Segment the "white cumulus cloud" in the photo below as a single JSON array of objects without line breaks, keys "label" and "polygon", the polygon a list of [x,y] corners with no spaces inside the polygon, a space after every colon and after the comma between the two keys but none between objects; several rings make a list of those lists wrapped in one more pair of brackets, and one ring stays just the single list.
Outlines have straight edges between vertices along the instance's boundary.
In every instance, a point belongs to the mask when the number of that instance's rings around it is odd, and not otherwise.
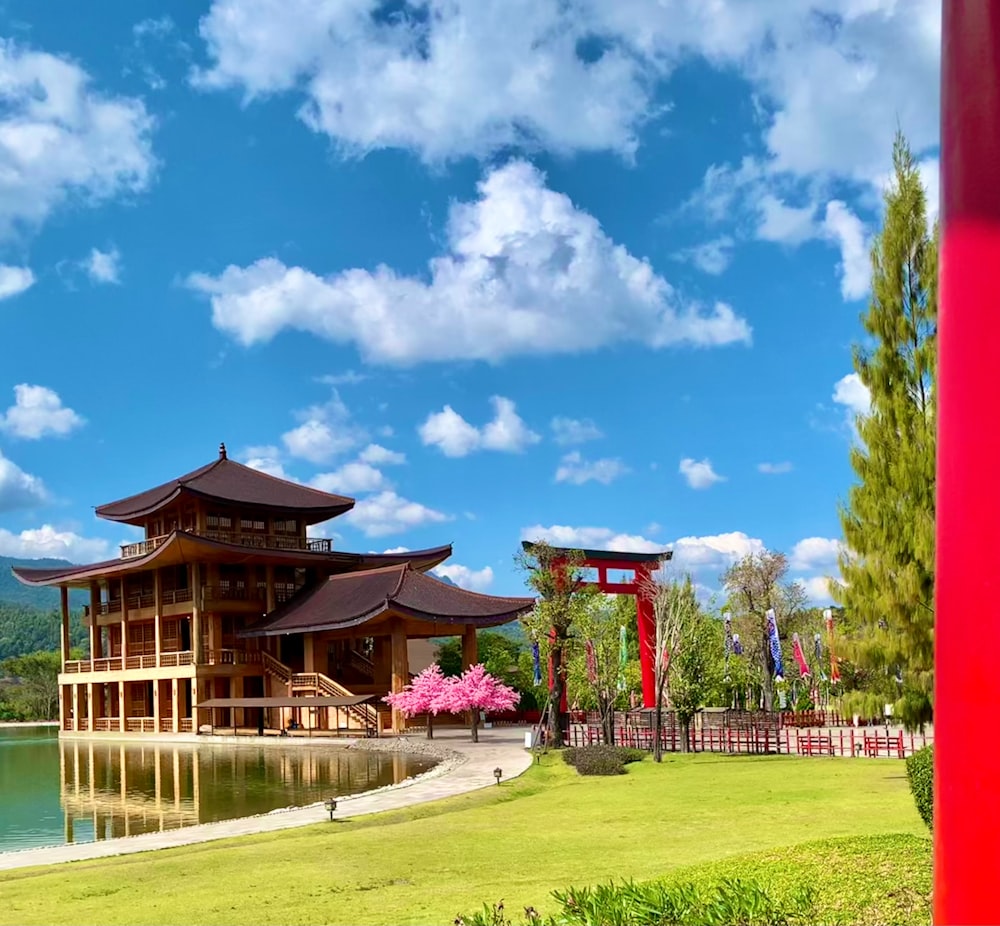
[{"label": "white cumulus cloud", "polygon": [[839,555],[842,549],[842,542],[836,539],[817,537],[810,537],[797,542],[793,548],[789,560],[789,565],[793,570],[805,572],[831,568],[836,568]]},{"label": "white cumulus cloud", "polygon": [[388,483],[384,475],[380,470],[366,462],[360,461],[353,461],[344,464],[336,470],[316,475],[312,480],[312,485],[320,490],[336,494],[347,494],[372,492],[386,487]]},{"label": "white cumulus cloud", "polygon": [[291,481],[297,481],[285,471],[280,448],[273,445],[260,445],[248,447],[242,455],[244,464],[251,468],[275,477]]},{"label": "white cumulus cloud", "polygon": [[14,387],[15,402],[0,419],[0,430],[19,438],[36,439],[47,436],[64,436],[85,424],[85,420],[72,409],[64,406],[60,397],[54,390],[38,385],[20,384]]},{"label": "white cumulus cloud", "polygon": [[449,515],[399,496],[393,490],[386,490],[358,501],[353,509],[342,516],[342,520],[352,525],[370,537],[376,537],[403,532],[433,523],[441,523],[452,519]]},{"label": "white cumulus cloud", "polygon": [[13,297],[29,289],[35,282],[35,276],[30,268],[0,264],[0,301]]},{"label": "white cumulus cloud", "polygon": [[606,485],[629,472],[629,468],[618,458],[605,458],[589,461],[583,458],[579,451],[573,451],[563,456],[556,471],[555,482],[568,482],[575,485],[580,485],[592,481],[599,482]]},{"label": "white cumulus cloud", "polygon": [[406,462],[405,454],[390,450],[378,444],[370,444],[363,449],[359,455],[359,459],[361,462],[373,465],[399,465]]},{"label": "white cumulus cloud", "polygon": [[517,413],[514,402],[506,397],[494,396],[490,401],[494,408],[494,417],[482,427],[476,427],[468,422],[447,404],[441,412],[433,413],[417,429],[423,445],[438,447],[444,455],[451,457],[462,457],[479,450],[491,450],[505,452],[520,452],[541,439],[539,435],[530,429]]},{"label": "white cumulus cloud", "polygon": [[282,440],[289,454],[317,464],[326,463],[334,457],[350,450],[366,439],[365,430],[352,421],[351,414],[335,390],[326,403],[311,406],[295,414],[301,423],[295,428],[282,435]]},{"label": "white cumulus cloud", "polygon": [[685,479],[690,487],[699,490],[709,488],[717,482],[725,481],[725,477],[716,473],[708,459],[698,461],[692,458],[683,458],[679,465],[679,472]]},{"label": "white cumulus cloud", "polygon": [[64,559],[74,563],[83,564],[102,560],[109,557],[111,553],[110,544],[107,540],[95,538],[85,538],[72,531],[61,531],[48,524],[44,524],[40,528],[25,530],[16,534],[4,529],[0,529],[0,555],[26,559],[53,558]]},{"label": "white cumulus cloud", "polygon": [[630,535],[604,527],[557,525],[544,526],[540,524],[522,528],[520,539],[533,542],[545,541],[554,546],[567,548],[612,550],[622,552],[656,553],[664,551],[665,545],[638,535]]},{"label": "white cumulus cloud", "polygon": [[0,238],[9,237],[20,229],[37,227],[67,198],[92,203],[142,191],[150,183],[155,164],[151,146],[152,120],[140,99],[107,94],[95,89],[87,72],[68,58],[26,48],[8,39],[0,42]]},{"label": "white cumulus cloud", "polygon": [[861,380],[857,373],[846,374],[834,384],[833,401],[845,407],[852,415],[867,415],[870,411],[870,392]]},{"label": "white cumulus cloud", "polygon": [[863,223],[842,201],[833,200],[827,203],[823,227],[826,234],[839,245],[842,258],[838,267],[841,279],[841,293],[845,301],[853,301],[863,298],[870,288],[871,268],[869,255],[870,243]]},{"label": "white cumulus cloud", "polygon": [[458,564],[444,564],[434,567],[431,571],[436,574],[448,578],[458,586],[472,591],[483,592],[492,584],[494,577],[492,568],[487,566],[479,570],[474,570],[466,566]]},{"label": "white cumulus cloud", "polygon": [[92,282],[100,284],[117,284],[121,282],[121,255],[117,248],[113,247],[106,252],[93,247],[88,257],[81,263]]},{"label": "white cumulus cloud", "polygon": [[370,362],[401,364],[462,359],[496,361],[512,356],[584,352],[617,342],[640,341],[656,349],[678,344],[705,347],[751,342],[751,326],[727,305],[718,303],[709,309],[683,299],[649,264],[612,241],[593,216],[577,208],[566,195],[548,189],[538,168],[517,159],[490,171],[479,185],[478,200],[452,204],[447,227],[448,251],[430,261],[428,279],[400,276],[390,268],[351,269],[326,277],[266,257],[246,267],[229,266],[219,275],[192,273],[187,284],[211,299],[213,325],[245,345],[269,341],[285,328],[306,331],[338,343],[353,343]]},{"label": "white cumulus cloud", "polygon": [[49,495],[41,479],[24,471],[0,452],[0,512],[23,508],[33,508],[48,501]]}]

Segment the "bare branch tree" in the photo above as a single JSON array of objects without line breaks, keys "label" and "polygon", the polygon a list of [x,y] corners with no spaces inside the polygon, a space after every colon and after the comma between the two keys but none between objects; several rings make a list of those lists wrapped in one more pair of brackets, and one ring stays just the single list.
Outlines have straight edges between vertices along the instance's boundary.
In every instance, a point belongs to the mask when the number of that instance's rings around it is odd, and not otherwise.
[{"label": "bare branch tree", "polygon": [[653,659],[655,695],[653,743],[654,761],[662,761],[662,713],[665,696],[669,691],[671,663],[679,653],[686,633],[699,610],[690,576],[686,575],[682,581],[675,581],[661,570],[659,574],[651,574],[645,586],[641,591],[652,599],[655,630]]}]

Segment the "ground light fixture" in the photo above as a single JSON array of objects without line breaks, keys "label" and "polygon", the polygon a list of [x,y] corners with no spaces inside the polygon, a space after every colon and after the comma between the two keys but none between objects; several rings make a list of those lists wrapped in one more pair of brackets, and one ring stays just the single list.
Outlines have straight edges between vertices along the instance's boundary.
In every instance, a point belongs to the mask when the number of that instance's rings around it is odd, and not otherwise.
[{"label": "ground light fixture", "polygon": [[493,774],[496,779],[497,784],[499,787],[503,772],[500,767],[496,767],[493,772]]},{"label": "ground light fixture", "polygon": [[324,805],[330,816],[330,822],[333,822],[333,815],[337,808],[337,802],[336,798],[332,797],[324,801]]}]

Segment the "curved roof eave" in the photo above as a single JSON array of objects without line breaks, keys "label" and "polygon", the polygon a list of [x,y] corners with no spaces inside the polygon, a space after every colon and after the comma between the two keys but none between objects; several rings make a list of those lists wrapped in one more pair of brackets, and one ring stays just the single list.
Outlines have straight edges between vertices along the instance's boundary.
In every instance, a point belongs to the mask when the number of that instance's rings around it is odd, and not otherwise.
[{"label": "curved roof eave", "polygon": [[93,564],[57,569],[44,569],[34,570],[28,567],[12,567],[13,574],[25,585],[36,586],[73,585],[94,579],[138,572],[159,565],[169,565],[190,561],[195,549],[238,555],[244,562],[284,560],[304,563],[317,562],[338,562],[348,565],[356,564],[358,555],[344,552],[316,552],[304,550],[278,550],[252,547],[213,540],[183,531],[173,531],[164,542],[148,553],[137,557],[112,559]]}]

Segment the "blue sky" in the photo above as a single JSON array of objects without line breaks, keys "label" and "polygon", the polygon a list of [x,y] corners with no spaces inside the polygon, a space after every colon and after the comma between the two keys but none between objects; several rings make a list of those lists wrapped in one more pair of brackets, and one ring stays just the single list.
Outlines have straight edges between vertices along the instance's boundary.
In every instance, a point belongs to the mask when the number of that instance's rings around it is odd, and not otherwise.
[{"label": "blue sky", "polygon": [[522,587],[511,560],[522,538],[630,550],[666,549],[709,590],[733,558],[764,547],[784,550],[817,603],[836,569],[839,503],[850,484],[851,416],[868,405],[850,361],[867,295],[867,257],[898,124],[917,151],[932,203],[937,204],[939,4],[928,0],[760,0],[448,0],[215,0],[181,5],[130,1],[89,4],[0,2],[0,554],[91,560],[112,554],[132,534],[93,517],[93,507],[189,471],[213,458],[221,440],[244,463],[358,498],[354,512],[322,527],[345,550],[456,545],[444,574],[473,589],[512,594]]}]

